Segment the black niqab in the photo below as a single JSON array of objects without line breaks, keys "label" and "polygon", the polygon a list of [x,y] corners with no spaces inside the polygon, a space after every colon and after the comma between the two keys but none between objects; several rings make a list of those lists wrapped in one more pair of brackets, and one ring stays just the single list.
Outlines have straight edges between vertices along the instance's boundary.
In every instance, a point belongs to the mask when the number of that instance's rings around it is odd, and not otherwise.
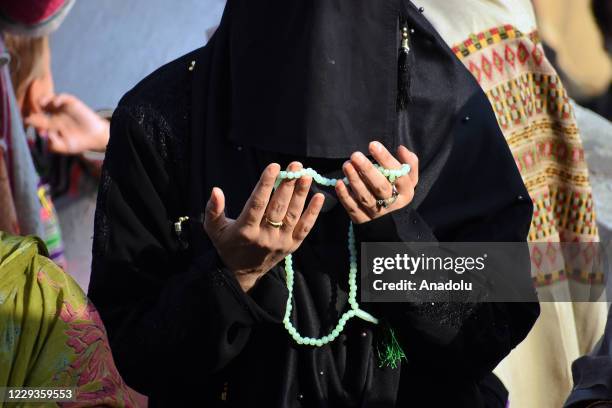
[{"label": "black niqab", "polygon": [[[235,144],[300,157],[347,158],[355,151],[367,152],[369,141],[378,140],[393,151],[398,144],[404,144],[418,155],[420,160],[420,182],[415,204],[420,203],[446,161],[451,146],[450,129],[457,119],[456,113],[479,87],[417,8],[408,1],[315,0],[306,2],[295,0],[235,1],[229,0],[219,28],[211,40],[216,49],[211,65],[214,69],[209,83],[227,81],[230,95],[210,100],[228,121],[230,140]],[[410,53],[410,101],[405,111],[397,112],[399,24],[400,17],[404,17],[411,30]],[[231,107],[221,105],[220,101],[226,101]]]}]

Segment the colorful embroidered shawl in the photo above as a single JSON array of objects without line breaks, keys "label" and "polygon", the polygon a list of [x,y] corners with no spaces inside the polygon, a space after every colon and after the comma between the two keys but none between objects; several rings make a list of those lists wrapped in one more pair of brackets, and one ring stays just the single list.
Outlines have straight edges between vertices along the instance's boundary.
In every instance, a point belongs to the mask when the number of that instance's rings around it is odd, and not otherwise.
[{"label": "colorful embroidered shawl", "polygon": [[113,407],[135,407],[146,406],[146,399],[129,389],[119,375],[113,361],[104,327],[96,310],[75,282],[47,257],[44,245],[38,238],[30,237],[24,238],[12,236],[0,232],[0,387],[76,387],[77,401],[60,404],[65,407],[100,406]]},{"label": "colorful embroidered shawl", "polygon": [[[453,50],[478,81],[488,96],[534,204],[534,213],[528,239],[532,242],[547,242],[546,251],[540,251],[540,247],[532,247],[532,276],[541,293],[548,293],[552,299],[560,292],[563,299],[571,299],[572,290],[604,283],[603,271],[591,268],[594,244],[582,246],[585,250],[574,259],[564,258],[557,242],[597,243],[599,239],[591,187],[580,134],[569,98],[557,74],[545,56],[537,30],[524,33],[512,25],[506,24],[470,36],[464,41],[454,46]],[[571,362],[590,350],[601,333],[605,319],[605,303],[543,303],[541,316],[529,337],[501,366],[499,373],[511,391],[510,400],[518,406],[537,406],[543,408],[560,406],[571,388]],[[583,267],[575,267],[577,259]]]},{"label": "colorful embroidered shawl", "polygon": [[[576,261],[564,259],[557,243],[570,242],[592,243],[599,241],[591,188],[580,135],[568,96],[554,69],[546,58],[538,34],[534,11],[530,0],[462,0],[461,5],[445,0],[428,0],[422,2],[427,17],[487,94],[534,204],[534,214],[528,239],[533,242],[547,242],[547,251],[532,253],[532,276],[541,293],[549,293],[553,299],[558,292],[567,300],[573,288],[602,282],[603,274],[591,271],[588,249],[583,255],[586,260],[584,268],[567,267]],[[561,406],[571,388],[571,364],[576,358],[590,350],[602,333],[606,315],[606,303],[547,302],[541,304],[541,315],[528,337],[495,370],[509,390],[511,406],[549,408]]]}]

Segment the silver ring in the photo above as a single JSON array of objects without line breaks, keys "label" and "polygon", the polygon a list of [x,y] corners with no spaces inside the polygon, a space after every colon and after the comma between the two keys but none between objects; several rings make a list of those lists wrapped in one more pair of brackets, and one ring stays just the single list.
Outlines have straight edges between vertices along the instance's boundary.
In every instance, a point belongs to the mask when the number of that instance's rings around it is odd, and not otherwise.
[{"label": "silver ring", "polygon": [[376,201],[376,205],[378,209],[385,208],[385,209],[392,205],[396,201],[398,196],[399,196],[399,193],[395,185],[395,184],[392,183],[392,196],[388,198],[384,199],[377,199]]}]

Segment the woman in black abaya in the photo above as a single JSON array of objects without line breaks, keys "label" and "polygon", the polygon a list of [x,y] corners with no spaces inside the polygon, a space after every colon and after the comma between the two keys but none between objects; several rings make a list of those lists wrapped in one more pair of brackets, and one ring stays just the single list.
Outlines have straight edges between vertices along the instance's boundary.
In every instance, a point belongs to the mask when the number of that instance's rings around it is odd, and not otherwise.
[{"label": "woman in black abaya", "polygon": [[[282,324],[288,292],[283,258],[292,252],[294,274],[292,324],[301,335],[318,339],[332,331],[349,304],[347,230],[352,220],[357,243],[371,241],[525,241],[533,207],[485,95],[420,12],[408,1],[373,2],[365,0],[271,1],[228,1],[219,29],[207,45],[159,69],[126,94],[114,114],[97,209],[92,280],[89,291],[106,324],[117,365],[128,385],[149,396],[152,406],[184,406],[297,407],[489,406],[485,384],[493,383],[491,369],[526,336],[538,314],[538,304],[360,304],[361,308],[392,328],[406,357],[396,366],[382,364],[375,350],[382,327],[356,317],[349,320],[338,338],[320,347],[297,344]],[[318,187],[307,177],[282,183],[274,193],[272,186],[282,166],[294,171],[307,166],[330,178],[349,177],[350,186]],[[390,183],[373,168],[366,155],[389,169],[408,162],[413,171],[396,181],[397,196],[387,209],[376,202],[395,196]],[[517,280],[529,280],[529,271],[517,271]]]}]

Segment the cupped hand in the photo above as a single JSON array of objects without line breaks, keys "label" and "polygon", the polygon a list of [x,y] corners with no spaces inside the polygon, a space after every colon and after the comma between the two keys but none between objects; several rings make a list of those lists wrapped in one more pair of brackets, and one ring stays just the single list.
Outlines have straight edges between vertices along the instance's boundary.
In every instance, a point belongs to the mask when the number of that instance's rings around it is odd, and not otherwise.
[{"label": "cupped hand", "polygon": [[356,224],[364,223],[406,206],[411,202],[414,196],[414,190],[418,182],[418,157],[403,146],[399,146],[396,159],[380,142],[370,142],[369,147],[369,152],[379,165],[385,168],[398,169],[405,163],[410,165],[411,169],[409,173],[395,180],[395,184],[398,195],[394,203],[385,208],[377,205],[377,200],[388,199],[393,195],[392,185],[363,153],[357,152],[352,154],[350,160],[344,163],[343,171],[349,181],[348,188],[340,179],[336,184],[335,189],[338,197],[352,221]]},{"label": "cupped hand", "polygon": [[108,121],[102,118],[76,97],[66,94],[60,94],[41,101],[42,112],[32,114],[25,118],[25,124],[35,127],[40,134],[48,136],[49,148],[52,152],[62,154],[78,154],[88,151],[104,151],[108,143],[110,132],[110,126]]},{"label": "cupped hand", "polygon": [[[275,191],[274,185],[281,168],[278,164],[270,164],[263,172],[259,181],[238,218],[234,220],[226,217],[224,213],[225,198],[221,189],[214,187],[206,207],[204,227],[225,266],[234,273],[240,285],[245,292],[252,288],[258,279],[266,273],[286,256],[297,250],[312,228],[321,210],[324,199],[322,194],[315,194],[304,211],[306,200],[312,181],[311,177],[282,181]],[[302,167],[300,163],[294,162],[288,166],[288,171],[298,171]],[[271,224],[282,222],[282,227],[276,227]]]}]

